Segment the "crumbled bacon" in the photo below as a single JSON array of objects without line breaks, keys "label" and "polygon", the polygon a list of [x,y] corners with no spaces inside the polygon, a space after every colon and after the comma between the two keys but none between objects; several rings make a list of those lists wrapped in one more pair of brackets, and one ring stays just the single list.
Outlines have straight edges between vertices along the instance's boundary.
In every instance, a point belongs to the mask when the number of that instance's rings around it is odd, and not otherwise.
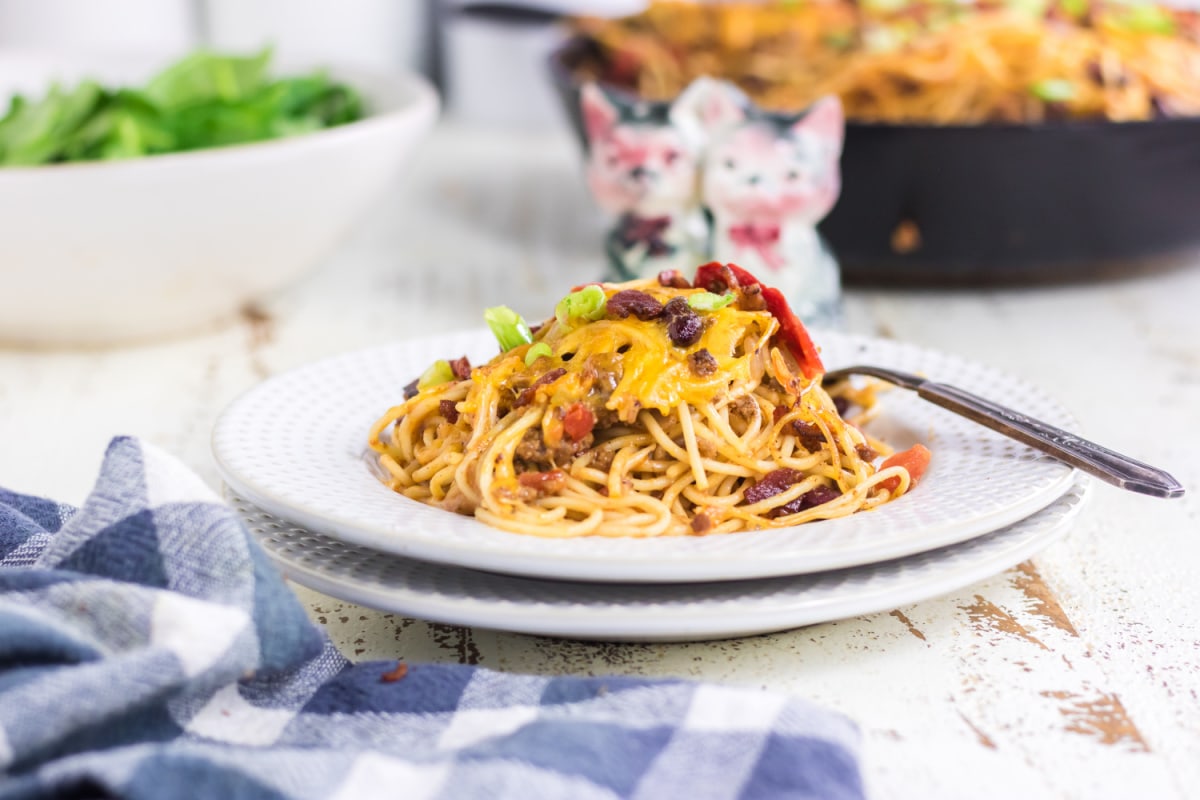
[{"label": "crumbled bacon", "polygon": [[452,372],[457,380],[464,380],[470,377],[471,373],[471,365],[466,355],[456,359],[450,360],[449,363]]},{"label": "crumbled bacon", "polygon": [[632,314],[642,321],[654,319],[662,315],[664,308],[660,302],[650,295],[644,292],[630,289],[619,291],[607,299],[607,312],[623,319]]},{"label": "crumbled bacon", "polygon": [[750,311],[765,311],[767,307],[765,299],[762,294],[762,287],[756,284],[741,288],[738,300],[738,306],[741,310]]},{"label": "crumbled bacon", "polygon": [[418,380],[415,379],[403,387],[404,399],[410,399],[418,394]]},{"label": "crumbled bacon", "polygon": [[684,289],[692,288],[690,282],[677,270],[665,270],[658,273],[657,279],[660,285],[671,288]]},{"label": "crumbled bacon", "polygon": [[446,399],[439,402],[439,409],[443,417],[451,424],[456,424],[459,418],[459,414],[454,401]]},{"label": "crumbled bacon", "polygon": [[706,377],[715,373],[718,368],[718,364],[715,358],[707,349],[702,348],[688,356],[688,363],[693,373],[700,377]]},{"label": "crumbled bacon", "polygon": [[562,470],[555,469],[543,472],[529,472],[521,473],[518,477],[518,482],[522,487],[534,490],[539,495],[556,494],[562,491],[566,486],[567,476]]},{"label": "crumbled bacon", "polygon": [[791,426],[794,434],[801,445],[810,452],[815,452],[821,449],[827,439],[819,426],[814,423],[801,420],[793,420]]},{"label": "crumbled bacon", "polygon": [[821,485],[782,506],[771,511],[770,516],[774,518],[800,512],[831,501],[841,496],[841,492],[837,488]]},{"label": "crumbled bacon", "polygon": [[573,442],[578,442],[591,433],[595,425],[595,417],[593,413],[585,404],[577,402],[568,407],[563,418],[564,431]]},{"label": "crumbled bacon", "polygon": [[755,504],[772,497],[804,479],[804,474],[792,468],[781,468],[769,472],[753,486],[747,489],[744,494],[744,498],[747,504]]},{"label": "crumbled bacon", "polygon": [[873,461],[880,455],[870,445],[866,444],[856,445],[856,451],[860,458],[866,461]]},{"label": "crumbled bacon", "polygon": [[513,408],[519,408],[529,404],[533,401],[537,389],[543,386],[554,382],[566,374],[565,368],[557,368],[547,372],[541,376],[530,386],[522,391],[514,403]]}]

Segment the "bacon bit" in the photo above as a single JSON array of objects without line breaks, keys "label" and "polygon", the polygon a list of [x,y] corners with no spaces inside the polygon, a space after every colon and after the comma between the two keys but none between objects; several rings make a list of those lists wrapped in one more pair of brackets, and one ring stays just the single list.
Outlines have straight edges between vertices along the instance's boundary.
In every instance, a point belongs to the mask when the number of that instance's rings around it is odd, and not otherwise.
[{"label": "bacon bit", "polygon": [[832,400],[839,417],[843,417],[849,409],[851,404],[845,397],[836,397]]},{"label": "bacon bit", "polygon": [[766,302],[762,295],[762,290],[760,286],[756,285],[752,285],[743,288],[739,296],[738,306],[741,310],[750,311],[762,311],[767,309]]},{"label": "bacon bit", "polygon": [[395,668],[387,672],[383,673],[380,677],[381,682],[388,683],[393,683],[402,679],[407,675],[408,667],[403,661],[398,661]]},{"label": "bacon bit", "polygon": [[647,293],[637,290],[622,290],[608,298],[607,305],[608,313],[623,319],[633,314],[640,320],[647,321],[662,316],[664,309],[663,304]]},{"label": "bacon bit", "polygon": [[418,380],[414,379],[413,381],[403,387],[404,399],[410,399],[418,394]]},{"label": "bacon bit", "polygon": [[780,507],[772,510],[769,515],[772,518],[794,514],[826,503],[836,499],[842,495],[841,491],[835,487],[821,485]]},{"label": "bacon bit", "polygon": [[703,534],[710,530],[713,526],[712,521],[707,514],[702,512],[696,514],[691,521],[691,528],[694,534]]},{"label": "bacon bit", "polygon": [[714,356],[704,347],[688,356],[688,363],[693,373],[700,377],[706,377],[715,373],[718,368],[718,364]]},{"label": "bacon bit", "polygon": [[761,502],[782,492],[789,487],[803,480],[805,475],[797,470],[789,468],[781,468],[769,472],[753,486],[747,489],[744,494],[745,503],[752,505]]},{"label": "bacon bit", "polygon": [[456,424],[459,418],[459,413],[456,408],[456,403],[451,400],[441,400],[439,403],[439,409],[443,417],[451,424]]},{"label": "bacon bit", "polygon": [[684,289],[692,288],[690,282],[677,270],[665,270],[658,273],[657,278],[659,284],[665,287]]},{"label": "bacon bit", "polygon": [[810,452],[815,452],[821,449],[826,441],[825,436],[820,427],[814,423],[801,420],[793,420],[791,426],[795,435],[802,446]]},{"label": "bacon bit", "polygon": [[539,495],[560,493],[566,486],[567,476],[562,470],[557,469],[544,472],[529,472],[521,473],[518,477],[518,481],[521,486],[533,490]]},{"label": "bacon bit", "polygon": [[468,379],[471,374],[471,365],[466,355],[456,359],[450,360],[449,363],[452,372],[457,379],[462,380]]},{"label": "bacon bit", "polygon": [[775,407],[773,411],[773,421],[777,423],[793,409],[786,406],[781,405]]},{"label": "bacon bit", "polygon": [[593,413],[585,404],[577,402],[571,405],[566,411],[563,421],[564,431],[573,442],[578,442],[591,433],[596,421]]},{"label": "bacon bit", "polygon": [[545,373],[541,376],[530,386],[522,391],[514,403],[514,408],[520,408],[532,402],[538,388],[545,385],[552,383],[566,374],[565,368],[556,368]]},{"label": "bacon bit", "polygon": [[870,445],[866,444],[856,445],[856,451],[860,458],[866,461],[874,461],[879,455]]},{"label": "bacon bit", "polygon": [[[894,466],[903,467],[910,474],[910,489],[916,486],[926,470],[931,460],[931,452],[922,444],[917,444],[907,450],[896,453],[884,460],[880,467],[880,471]],[[900,484],[900,478],[889,478],[878,485],[892,492],[896,491]]]}]

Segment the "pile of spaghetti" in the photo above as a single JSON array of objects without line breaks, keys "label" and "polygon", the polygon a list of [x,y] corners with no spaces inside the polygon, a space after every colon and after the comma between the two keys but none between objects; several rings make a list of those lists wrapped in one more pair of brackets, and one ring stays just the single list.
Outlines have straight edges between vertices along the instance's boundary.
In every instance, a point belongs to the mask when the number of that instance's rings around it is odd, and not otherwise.
[{"label": "pile of spaghetti", "polygon": [[699,4],[674,0],[655,0],[643,14],[616,20],[581,18],[573,22],[586,44],[573,68],[579,76],[627,88],[649,100],[671,100],[700,74],[732,80],[763,108],[795,111],[830,93],[840,96],[850,120],[893,123],[969,124],[1077,119],[1127,121],[1200,114],[1200,19],[1196,12],[1143,3],[1108,0],[979,0],[972,2],[925,0],[816,0],[781,2]]},{"label": "pile of spaghetti", "polygon": [[391,488],[407,497],[467,515],[508,531],[552,537],[592,535],[641,537],[726,532],[791,525],[871,509],[909,491],[926,467],[930,453],[920,445],[876,463],[888,449],[841,416],[849,401],[865,412],[873,403],[870,389],[844,384],[834,397],[821,386],[823,368],[817,350],[779,292],[732,265],[709,264],[699,269],[694,286],[674,271],[649,280],[583,286],[561,300],[552,319],[532,330],[507,307],[490,308],[485,315],[503,350],[487,364],[471,367],[465,358],[438,361],[406,391],[408,398],[377,421],[368,435]]}]

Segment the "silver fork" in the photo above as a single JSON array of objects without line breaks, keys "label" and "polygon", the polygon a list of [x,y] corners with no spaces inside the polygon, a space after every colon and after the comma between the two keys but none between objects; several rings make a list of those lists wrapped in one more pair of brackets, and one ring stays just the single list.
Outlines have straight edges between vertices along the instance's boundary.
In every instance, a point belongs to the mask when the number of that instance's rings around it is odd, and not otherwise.
[{"label": "silver fork", "polygon": [[1039,450],[1118,487],[1142,494],[1164,498],[1182,497],[1186,490],[1173,476],[1162,470],[1135,460],[1068,432],[953,386],[932,381],[907,373],[885,368],[858,365],[833,370],[824,374],[823,383],[830,384],[853,375],[871,376],[916,392],[922,398]]}]

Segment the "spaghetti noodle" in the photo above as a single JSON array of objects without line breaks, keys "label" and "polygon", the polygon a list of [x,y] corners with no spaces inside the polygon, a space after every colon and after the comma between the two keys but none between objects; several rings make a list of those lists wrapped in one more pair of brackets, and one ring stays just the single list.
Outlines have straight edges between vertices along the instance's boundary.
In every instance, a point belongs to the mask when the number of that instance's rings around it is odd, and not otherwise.
[{"label": "spaghetti noodle", "polygon": [[974,3],[927,0],[814,0],[795,2],[702,4],[657,0],[642,14],[617,20],[577,19],[574,25],[588,43],[589,56],[575,66],[580,76],[628,88],[646,100],[672,100],[696,77],[708,75],[733,81],[763,108],[788,111],[802,109],[826,94],[839,95],[849,120],[892,123],[968,124],[1078,119],[1125,121],[1200,114],[1200,19],[1196,12],[1143,3],[1096,0],[980,0]]},{"label": "spaghetti noodle", "polygon": [[920,446],[874,466],[885,446],[842,418],[838,404],[848,398],[867,408],[873,403],[869,393],[843,386],[841,402],[821,386],[822,365],[815,348],[778,293],[734,266],[702,266],[694,288],[674,272],[649,280],[585,286],[562,300],[553,318],[532,332],[508,309],[489,309],[489,320],[506,352],[471,370],[464,359],[435,363],[409,398],[386,413],[373,426],[368,437],[393,490],[413,499],[467,515],[506,530],[549,537],[594,535],[644,537],[737,531],[792,525],[873,508],[907,492],[923,472],[929,453]]}]

